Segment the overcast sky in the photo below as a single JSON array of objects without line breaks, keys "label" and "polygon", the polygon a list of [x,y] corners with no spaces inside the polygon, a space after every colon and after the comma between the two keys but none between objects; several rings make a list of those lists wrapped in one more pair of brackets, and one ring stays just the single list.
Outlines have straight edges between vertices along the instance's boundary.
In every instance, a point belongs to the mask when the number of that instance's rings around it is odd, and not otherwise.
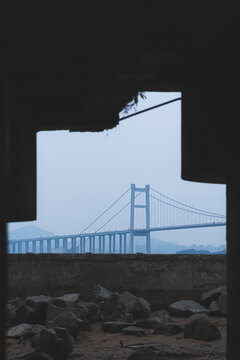
[{"label": "overcast sky", "polygon": [[[116,128],[99,133],[71,133],[67,131],[59,131],[39,132],[37,138],[37,222],[14,223],[9,225],[10,230],[30,224],[34,224],[44,229],[58,234],[63,233],[78,233],[105,209],[133,183],[140,187],[150,184],[153,188],[177,200],[205,210],[225,214],[225,185],[208,184],[185,181],[181,180],[181,102],[179,101],[168,105],[122,121]],[[208,244],[219,245],[225,243],[225,227],[191,230],[183,230],[154,233],[154,237],[183,244]],[[139,101],[137,111],[180,96],[180,93],[146,93],[147,99]],[[114,221],[113,228],[129,228],[129,212],[126,211]],[[130,200],[129,193],[123,200],[123,204]],[[96,230],[93,226],[90,230]],[[112,228],[109,223],[108,229]]]}]

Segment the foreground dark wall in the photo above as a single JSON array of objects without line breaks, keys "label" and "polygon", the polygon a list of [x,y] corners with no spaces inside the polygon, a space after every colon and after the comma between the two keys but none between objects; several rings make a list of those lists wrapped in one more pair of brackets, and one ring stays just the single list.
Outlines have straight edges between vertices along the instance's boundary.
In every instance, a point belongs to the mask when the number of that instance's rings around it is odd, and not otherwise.
[{"label": "foreground dark wall", "polygon": [[158,255],[132,254],[134,255],[99,254],[10,254],[9,259],[9,298],[20,296],[47,294],[55,296],[65,293],[74,292],[81,293],[83,298],[87,298],[93,285],[98,283],[110,290],[120,292],[127,290],[150,301],[152,308],[164,308],[171,302],[183,299],[198,300],[201,293],[208,290],[226,283],[226,255]]}]

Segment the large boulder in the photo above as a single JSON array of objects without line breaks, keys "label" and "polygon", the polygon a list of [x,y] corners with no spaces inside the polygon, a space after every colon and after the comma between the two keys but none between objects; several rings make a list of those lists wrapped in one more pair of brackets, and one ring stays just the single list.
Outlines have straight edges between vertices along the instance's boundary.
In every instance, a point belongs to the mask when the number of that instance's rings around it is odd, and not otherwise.
[{"label": "large boulder", "polygon": [[138,350],[132,354],[126,359],[129,360],[159,360],[163,359],[161,355],[159,353],[152,350],[146,349],[140,349],[142,350]]},{"label": "large boulder", "polygon": [[134,295],[127,291],[126,291],[120,295],[119,299],[119,303],[122,304],[124,308],[126,313],[131,313],[135,319],[140,319],[146,317],[150,314],[150,305],[146,300],[142,298],[138,298]]},{"label": "large boulder", "polygon": [[37,315],[36,317],[36,312],[32,307],[27,305],[26,303],[22,303],[16,310],[16,321],[18,324],[23,323],[27,323],[31,324],[38,323],[39,317],[37,311]]},{"label": "large boulder", "polygon": [[22,302],[20,298],[16,298],[11,300],[10,299],[7,303],[6,312],[6,325],[9,327],[17,324],[17,309],[21,304]]},{"label": "large boulder", "polygon": [[54,358],[48,354],[36,351],[37,352],[31,353],[31,354],[27,356],[27,360],[54,360]]},{"label": "large boulder", "polygon": [[201,340],[208,340],[206,341],[214,340],[220,338],[221,334],[219,330],[214,324],[210,318],[205,314],[197,314],[192,316],[191,316],[184,325],[183,330],[184,334],[184,338],[193,338]]},{"label": "large boulder", "polygon": [[44,324],[45,320],[46,320],[46,316],[48,305],[52,299],[51,297],[43,295],[39,295],[41,296],[30,296],[25,299],[16,310],[16,319],[17,323],[23,323],[40,324]]},{"label": "large boulder", "polygon": [[101,327],[104,332],[113,333],[119,333],[123,331],[121,330],[127,327],[132,325],[131,324],[131,323],[124,322],[122,321],[117,321],[113,322],[109,321],[111,322],[104,322]]},{"label": "large boulder", "polygon": [[79,300],[79,296],[81,296],[77,293],[72,293],[68,294],[64,294],[64,295],[60,297],[56,297],[50,302],[53,304],[59,307],[74,307],[74,304]]},{"label": "large boulder", "polygon": [[22,338],[20,337],[26,338],[30,337],[30,336],[32,333],[32,324],[28,324],[24,323],[23,324],[19,324],[7,330],[6,337],[11,338]]},{"label": "large boulder", "polygon": [[208,309],[210,313],[211,316],[221,316],[222,314],[220,310],[220,309],[219,305],[217,301],[212,301],[209,306]]},{"label": "large boulder", "polygon": [[133,325],[129,326],[125,328],[124,327],[122,331],[123,335],[127,335],[142,336],[146,335],[146,333],[144,329],[136,326],[131,326]]},{"label": "large boulder", "polygon": [[93,293],[94,295],[94,300],[97,304],[103,302],[104,302],[109,299],[112,295],[112,292],[104,288],[102,285],[98,284],[96,285],[95,285]]},{"label": "large boulder", "polygon": [[67,310],[61,313],[55,318],[51,320],[47,321],[46,326],[49,328],[63,327],[69,330],[70,333],[75,339],[80,330],[83,330],[84,326],[84,322],[76,316],[71,312],[71,311]]},{"label": "large boulder", "polygon": [[97,322],[101,320],[101,312],[99,306],[93,302],[87,301],[79,301],[74,305],[76,306],[72,309],[73,313],[77,314],[77,309],[82,309],[82,311],[85,311],[86,315],[84,316],[83,314],[81,317],[80,312],[78,316],[81,318],[86,318],[87,321],[92,322]]},{"label": "large boulder", "polygon": [[183,300],[172,303],[169,307],[169,310],[171,315],[180,316],[184,316],[182,317],[189,316],[199,313],[209,314],[209,310],[197,302],[190,300]]},{"label": "large boulder", "polygon": [[222,293],[219,297],[217,301],[218,301],[218,303],[221,314],[226,315],[227,315],[227,295],[226,293]]},{"label": "large boulder", "polygon": [[45,353],[53,357],[53,359],[58,360],[66,360],[69,353],[69,351],[68,344],[63,339],[59,338],[58,337],[56,331],[52,329],[43,329],[40,334],[39,344],[39,348],[37,350],[40,352]]},{"label": "large boulder", "polygon": [[183,331],[183,327],[179,324],[175,322],[167,322],[169,323],[165,323],[159,324],[156,328],[155,326],[153,334],[170,335],[174,335],[179,333]]},{"label": "large boulder", "polygon": [[160,310],[162,311],[157,311],[149,316],[149,317],[142,319],[141,319],[136,322],[136,326],[138,326],[147,329],[153,329],[155,328],[159,325],[168,323],[170,320],[169,312],[164,310]]},{"label": "large boulder", "polygon": [[104,302],[101,307],[101,321],[103,322],[112,321],[116,321],[123,317],[126,314],[125,309],[122,303],[119,302],[119,294],[115,293],[112,293],[110,297],[105,301]]},{"label": "large boulder", "polygon": [[52,320],[57,317],[64,312],[71,312],[76,316],[82,320],[87,318],[88,312],[88,310],[84,307],[80,307],[80,306],[76,308],[68,306],[69,307],[59,307],[52,303],[51,302],[48,306],[46,317],[46,321],[48,321]]},{"label": "large boulder", "polygon": [[200,301],[200,302],[204,307],[208,308],[210,304],[212,301],[216,301],[219,297],[221,295],[224,293],[226,294],[226,286],[222,286],[217,288],[216,288],[202,294]]}]

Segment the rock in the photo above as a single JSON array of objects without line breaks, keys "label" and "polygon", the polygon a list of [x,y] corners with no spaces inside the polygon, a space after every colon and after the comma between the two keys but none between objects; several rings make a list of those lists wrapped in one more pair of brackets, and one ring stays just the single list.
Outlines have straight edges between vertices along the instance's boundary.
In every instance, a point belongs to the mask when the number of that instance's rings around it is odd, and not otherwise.
[{"label": "rock", "polygon": [[[23,323],[33,324],[37,322],[36,321],[35,310],[31,307],[26,304],[26,303],[23,303],[17,308],[16,313],[16,321],[18,324]],[[37,317],[38,319],[38,316]]]},{"label": "rock", "polygon": [[70,353],[72,350],[72,343],[68,329],[61,327],[57,327],[54,329],[56,333],[58,338],[63,340],[65,342],[68,353]]},{"label": "rock", "polygon": [[126,291],[120,295],[119,299],[119,303],[123,305],[125,312],[131,313],[135,319],[140,319],[146,317],[150,314],[150,305],[146,300],[142,298],[138,298],[134,295],[127,291]]},{"label": "rock", "polygon": [[157,326],[167,322],[167,320],[163,320],[157,316],[155,315],[151,315],[150,317],[143,319],[139,320],[136,322],[136,326],[141,327],[145,329],[153,329],[157,327]]},{"label": "rock", "polygon": [[170,319],[169,312],[165,310],[161,310],[153,313],[147,318],[141,319],[136,322],[136,326],[137,326],[148,329],[153,329],[159,325],[170,321]]},{"label": "rock", "polygon": [[200,302],[204,307],[208,308],[211,302],[217,300],[221,294],[225,293],[226,295],[226,286],[222,286],[211,290],[207,292],[202,294],[200,301]]},{"label": "rock", "polygon": [[169,321],[170,319],[169,311],[165,310],[157,310],[159,311],[155,311],[153,314],[153,316],[155,316],[164,321]]},{"label": "rock", "polygon": [[7,305],[12,306],[16,308],[20,306],[22,301],[18,296],[17,298],[9,300],[7,303]]},{"label": "rock", "polygon": [[103,322],[112,321],[116,321],[118,320],[125,315],[125,311],[124,306],[120,303],[119,302],[119,295],[115,293],[112,293],[112,294],[103,304],[101,308],[101,321]]},{"label": "rock", "polygon": [[79,332],[79,331],[83,329],[84,324],[83,320],[80,319],[76,316],[71,312],[71,311],[67,310],[61,313],[55,318],[51,320],[47,321],[46,325],[49,328],[63,327],[69,330],[70,334],[75,338]]},{"label": "rock", "polygon": [[[78,301],[76,305],[79,309],[81,308],[84,312],[85,310],[85,317],[82,314],[82,317],[80,316],[80,312],[78,316],[82,318],[86,318],[89,322],[97,322],[101,320],[101,314],[99,306],[93,302],[83,301]],[[77,311],[78,310],[73,310],[73,314],[74,312],[76,315]]]},{"label": "rock", "polygon": [[43,295],[39,295],[41,296],[32,296],[28,297],[23,301],[21,302],[19,307],[16,310],[16,322],[19,323],[40,324],[44,324],[45,320],[46,320],[46,316],[48,304],[51,300],[53,298]]},{"label": "rock", "polygon": [[220,310],[219,305],[217,301],[212,301],[209,306],[208,309],[210,311],[210,315],[214,316],[218,316],[222,315],[221,311]]},{"label": "rock", "polygon": [[127,327],[132,325],[131,324],[131,323],[124,322],[120,321],[115,321],[117,322],[104,322],[101,327],[104,332],[113,333],[118,333],[123,331],[121,330]]},{"label": "rock", "polygon": [[134,320],[132,314],[128,313],[124,314],[124,315],[120,317],[119,321],[123,322],[132,323],[133,323]]},{"label": "rock", "polygon": [[128,357],[127,360],[161,360],[162,357],[157,352],[150,350],[146,349],[142,349],[135,352]]},{"label": "rock", "polygon": [[47,322],[54,319],[64,312],[71,312],[76,316],[82,320],[87,318],[88,313],[88,309],[84,307],[80,307],[80,305],[76,308],[71,306],[63,307],[56,306],[55,304],[51,303],[48,306],[46,317],[46,320]]},{"label": "rock", "polygon": [[34,323],[38,324],[42,324],[45,323],[48,304],[52,299],[53,298],[48,296],[42,295],[38,296],[31,296],[26,298],[25,303],[26,305],[34,310],[34,316],[33,314],[34,319]]},{"label": "rock", "polygon": [[205,314],[198,314],[191,316],[184,325],[183,329],[184,333],[184,338],[193,338],[201,340],[213,340],[218,339],[221,335],[220,331],[219,330],[213,323],[211,319]]},{"label": "rock", "polygon": [[174,335],[179,333],[183,331],[183,327],[180,324],[172,322],[168,322],[170,323],[163,323],[155,327],[153,334],[170,335]]},{"label": "rock", "polygon": [[125,328],[124,327],[122,331],[123,335],[129,335],[142,336],[146,335],[146,333],[144,329],[139,327],[133,326],[129,326]]},{"label": "rock", "polygon": [[63,339],[59,339],[56,332],[52,329],[43,329],[40,334],[39,344],[39,348],[37,350],[40,352],[46,353],[51,356],[56,360],[66,360],[69,352],[68,346]]},{"label": "rock", "polygon": [[57,297],[53,299],[51,303],[59,307],[74,307],[74,304],[79,300],[79,296],[81,296],[77,293],[69,293],[71,294],[66,294],[60,297]]},{"label": "rock", "polygon": [[107,300],[111,297],[112,293],[112,292],[106,289],[102,286],[98,284],[94,287],[94,295],[95,301],[97,304],[103,302]]},{"label": "rock", "polygon": [[26,304],[30,306],[34,309],[44,304],[45,307],[47,307],[47,305],[52,299],[52,297],[44,295],[39,295],[41,296],[30,296],[26,298]]},{"label": "rock", "polygon": [[[15,307],[15,306],[11,304],[7,304],[6,313],[6,321],[7,327],[16,325],[17,323],[17,307]],[[20,304],[19,305],[20,307]]]},{"label": "rock", "polygon": [[27,355],[27,360],[53,360],[55,359],[51,356],[45,353],[40,352],[36,352],[32,354],[31,353],[28,357]]},{"label": "rock", "polygon": [[20,324],[10,328],[7,332],[6,336],[10,338],[14,338],[23,337],[23,338],[28,337],[28,335],[32,333],[32,326],[31,324],[23,323],[21,324]]},{"label": "rock", "polygon": [[223,294],[219,296],[218,301],[219,309],[221,313],[221,314],[226,315],[227,315],[227,297],[226,293],[221,293]]},{"label": "rock", "polygon": [[182,316],[190,316],[197,313],[203,313],[208,314],[209,312],[209,310],[204,307],[200,304],[194,301],[190,300],[183,300],[176,302],[172,303],[169,307],[169,310],[171,315]]}]

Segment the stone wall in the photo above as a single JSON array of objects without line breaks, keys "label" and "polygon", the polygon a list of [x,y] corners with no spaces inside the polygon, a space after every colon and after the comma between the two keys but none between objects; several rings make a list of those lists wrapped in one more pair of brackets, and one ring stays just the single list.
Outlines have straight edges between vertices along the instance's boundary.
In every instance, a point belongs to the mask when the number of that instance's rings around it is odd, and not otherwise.
[{"label": "stone wall", "polygon": [[208,290],[226,283],[226,255],[188,255],[180,254],[162,255],[128,254],[124,255],[114,254],[12,254],[8,256],[9,264],[9,284],[8,297],[13,298],[18,296],[23,297],[29,295],[43,294],[56,296],[65,293],[76,292],[81,293],[83,298],[87,298],[93,285],[98,283],[110,290],[121,292],[127,290],[150,301],[153,309],[166,308],[171,302],[183,299],[198,300],[201,293]]}]

